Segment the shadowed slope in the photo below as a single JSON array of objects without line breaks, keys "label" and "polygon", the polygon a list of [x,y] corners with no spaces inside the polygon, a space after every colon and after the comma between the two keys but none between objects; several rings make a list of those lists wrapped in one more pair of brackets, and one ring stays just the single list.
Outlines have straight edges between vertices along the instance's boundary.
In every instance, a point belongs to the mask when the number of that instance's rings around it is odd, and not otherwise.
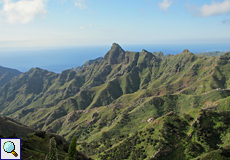
[{"label": "shadowed slope", "polygon": [[20,73],[21,75],[21,72],[15,69],[8,68],[0,66],[0,87],[4,86],[5,84],[9,82],[12,78],[19,75]]},{"label": "shadowed slope", "polygon": [[[150,117],[157,118],[166,114],[171,111],[178,112],[182,114],[192,109],[220,106],[219,109],[223,109],[224,100],[228,99],[229,91],[224,89],[228,89],[230,84],[228,67],[229,68],[230,53],[226,53],[220,57],[198,56],[193,54],[186,49],[180,54],[168,56],[164,56],[161,54],[151,53],[145,50],[141,52],[134,52],[124,51],[119,45],[114,43],[101,61],[95,61],[76,72],[72,70],[66,70],[59,74],[35,68],[21,75],[0,89],[0,110],[2,114],[12,116],[16,120],[24,124],[31,126],[36,129],[40,129],[59,134],[70,140],[75,133],[80,141],[90,141],[104,137],[113,137],[125,133],[132,133],[140,129],[144,128],[146,124],[141,122],[144,118],[145,122]],[[222,88],[216,92],[217,88]]]}]

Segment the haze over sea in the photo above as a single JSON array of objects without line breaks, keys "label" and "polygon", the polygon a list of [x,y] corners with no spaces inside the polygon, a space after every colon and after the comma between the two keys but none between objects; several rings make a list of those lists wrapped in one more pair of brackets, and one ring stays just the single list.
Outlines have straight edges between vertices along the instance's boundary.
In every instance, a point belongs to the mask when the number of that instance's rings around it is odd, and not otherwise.
[{"label": "haze over sea", "polygon": [[[37,67],[58,73],[64,70],[74,68],[82,65],[88,60],[92,60],[99,57],[103,57],[110,49],[111,46],[86,46],[82,47],[57,47],[35,48],[1,49],[0,54],[0,66],[7,67],[17,69],[22,72],[25,72],[34,67]],[[176,44],[165,45],[161,44],[155,45],[124,45],[120,44],[122,48],[126,51],[131,51],[140,52],[144,49],[150,52],[156,52],[163,51],[164,55],[169,54],[176,54],[180,53],[185,49],[189,49],[193,53],[212,51],[230,51],[230,45],[228,44],[180,44],[174,45]]]}]

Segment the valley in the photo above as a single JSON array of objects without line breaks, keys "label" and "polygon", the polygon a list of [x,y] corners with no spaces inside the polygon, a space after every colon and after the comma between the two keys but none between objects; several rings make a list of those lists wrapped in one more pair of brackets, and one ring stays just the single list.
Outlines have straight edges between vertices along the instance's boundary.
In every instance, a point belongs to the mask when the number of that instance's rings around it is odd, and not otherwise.
[{"label": "valley", "polygon": [[[229,159],[230,155],[229,133],[230,107],[230,52],[223,53],[217,56],[200,55],[191,53],[188,49],[184,49],[182,53],[174,55],[165,55],[161,52],[149,52],[143,49],[142,52],[136,52],[124,51],[119,44],[113,43],[110,50],[103,57],[91,61],[87,61],[83,66],[63,71],[59,74],[38,68],[34,68],[11,79],[0,88],[0,108],[1,118],[8,117],[17,123],[30,127],[29,136],[38,131],[44,131],[48,134],[58,135],[70,142],[75,134],[77,138],[77,150],[94,159],[144,159],[148,160],[153,159]],[[15,129],[16,136],[26,137],[26,133],[21,133]],[[37,154],[44,158],[44,154],[38,150]],[[5,137],[9,132],[0,132]],[[48,139],[43,143],[48,143]]]}]

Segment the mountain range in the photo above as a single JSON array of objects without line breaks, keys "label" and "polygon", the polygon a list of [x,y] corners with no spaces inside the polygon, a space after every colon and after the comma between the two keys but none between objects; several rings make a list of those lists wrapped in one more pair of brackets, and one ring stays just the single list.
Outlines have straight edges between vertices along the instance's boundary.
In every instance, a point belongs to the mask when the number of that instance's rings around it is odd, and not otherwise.
[{"label": "mountain range", "polygon": [[57,134],[70,141],[75,134],[78,140],[77,149],[95,159],[194,159],[207,159],[214,158],[227,160],[230,156],[229,133],[230,78],[229,70],[230,64],[230,51],[216,57],[204,55],[198,56],[186,49],[180,54],[164,56],[162,52],[149,52],[143,49],[142,52],[136,52],[124,51],[118,44],[113,43],[110,50],[102,57],[95,60],[87,61],[83,66],[72,69],[66,70],[59,74],[38,68],[34,68],[13,78],[0,89],[0,112],[2,116],[10,117],[16,122],[30,127],[34,130],[42,130],[48,133]]},{"label": "mountain range", "polygon": [[214,52],[204,52],[196,53],[197,56],[205,55],[217,57],[222,55],[227,52],[216,51],[212,51]]}]

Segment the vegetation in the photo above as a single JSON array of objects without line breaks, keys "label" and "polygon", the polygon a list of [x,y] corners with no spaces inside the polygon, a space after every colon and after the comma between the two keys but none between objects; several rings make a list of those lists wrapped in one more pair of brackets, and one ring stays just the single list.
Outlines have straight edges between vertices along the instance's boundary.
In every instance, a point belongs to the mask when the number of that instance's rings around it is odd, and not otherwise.
[{"label": "vegetation", "polygon": [[3,86],[16,76],[19,76],[17,75],[21,74],[21,72],[15,69],[12,69],[0,66],[0,87],[1,87]]},{"label": "vegetation", "polygon": [[76,147],[77,139],[75,135],[72,139],[71,143],[69,147],[68,154],[68,158],[69,160],[73,160],[76,159],[76,152],[77,154],[76,149]]},{"label": "vegetation", "polygon": [[56,147],[56,142],[54,137],[53,136],[50,140],[49,153],[46,158],[46,160],[58,160],[58,151]]},{"label": "vegetation", "polygon": [[[15,118],[9,122],[20,127],[24,124],[34,128],[26,138],[25,133],[21,133],[25,138],[25,149],[22,153],[28,156],[29,151],[32,157],[44,158],[48,153],[48,146],[50,137],[46,132],[55,133],[57,145],[59,159],[66,159],[68,150],[79,159],[90,159],[85,154],[95,159],[173,159],[229,159],[230,111],[230,76],[229,72],[230,62],[230,51],[218,57],[204,55],[200,56],[194,55],[186,49],[180,54],[164,56],[161,52],[157,53],[151,53],[145,50],[141,52],[134,52],[124,51],[119,45],[114,43],[111,48],[103,58],[87,62],[81,67],[70,70],[66,70],[59,74],[37,68],[33,68],[27,72],[16,77],[0,88],[0,111],[3,116],[9,116]],[[60,138],[56,134],[63,136],[68,141],[74,140],[75,147],[71,147]],[[6,126],[6,121],[0,118],[0,122]],[[5,133],[12,133],[11,129],[6,129]],[[36,141],[36,146],[27,142]],[[14,133],[19,134],[19,129]]]},{"label": "vegetation", "polygon": [[198,56],[204,55],[217,57],[222,55],[227,52],[213,51],[215,52],[204,52],[196,53],[197,57]]}]

